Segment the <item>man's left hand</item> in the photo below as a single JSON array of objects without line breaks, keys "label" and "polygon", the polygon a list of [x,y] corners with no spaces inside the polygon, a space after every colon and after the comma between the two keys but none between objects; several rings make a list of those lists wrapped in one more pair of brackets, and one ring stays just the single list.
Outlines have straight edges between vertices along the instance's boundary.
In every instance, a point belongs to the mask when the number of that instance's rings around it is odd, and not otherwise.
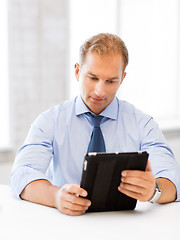
[{"label": "man's left hand", "polygon": [[119,187],[118,188],[119,191],[128,196],[136,199],[142,201],[149,201],[153,196],[155,192],[155,177],[153,176],[149,160],[148,160],[145,172],[144,171],[132,170],[126,170],[122,172],[121,182]]}]

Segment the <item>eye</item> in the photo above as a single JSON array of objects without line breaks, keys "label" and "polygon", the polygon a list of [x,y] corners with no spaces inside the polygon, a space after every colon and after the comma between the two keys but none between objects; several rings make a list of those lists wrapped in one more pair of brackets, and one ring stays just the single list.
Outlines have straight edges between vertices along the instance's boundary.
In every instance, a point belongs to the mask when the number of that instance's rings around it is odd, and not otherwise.
[{"label": "eye", "polygon": [[88,76],[88,78],[90,78],[92,80],[98,80],[98,78],[96,77]]},{"label": "eye", "polygon": [[119,79],[117,78],[111,78],[113,79],[108,79],[106,80],[107,84],[114,84],[119,82]]},{"label": "eye", "polygon": [[107,83],[111,84],[117,82],[114,80],[107,80]]}]

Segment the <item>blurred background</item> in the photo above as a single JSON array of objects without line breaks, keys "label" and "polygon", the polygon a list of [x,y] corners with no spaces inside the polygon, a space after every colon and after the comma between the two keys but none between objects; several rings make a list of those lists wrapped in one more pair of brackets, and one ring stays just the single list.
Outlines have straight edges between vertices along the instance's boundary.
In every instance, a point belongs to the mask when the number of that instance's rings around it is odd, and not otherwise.
[{"label": "blurred background", "polygon": [[119,35],[125,42],[129,51],[130,60],[127,69],[127,75],[118,93],[118,97],[133,103],[136,107],[153,116],[160,126],[180,165],[180,0],[53,0],[0,0],[0,7],[0,184],[8,184],[12,166],[17,150],[23,143],[31,124],[40,113],[53,105],[58,104],[64,100],[70,99],[78,94],[78,86],[74,74],[74,65],[78,60],[78,53],[80,45],[89,37],[100,32],[110,32]]}]

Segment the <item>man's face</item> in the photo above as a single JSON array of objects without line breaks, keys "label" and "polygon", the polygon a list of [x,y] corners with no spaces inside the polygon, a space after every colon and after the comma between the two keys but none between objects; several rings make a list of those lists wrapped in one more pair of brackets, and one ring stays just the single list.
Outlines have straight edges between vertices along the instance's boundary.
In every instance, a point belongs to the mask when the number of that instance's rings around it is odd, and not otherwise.
[{"label": "man's face", "polygon": [[80,90],[81,96],[83,100],[86,105],[91,111],[97,115],[101,113],[113,100],[120,85],[125,77],[126,73],[123,74],[123,60],[121,55],[117,54],[104,56],[100,56],[94,53],[88,53],[84,63],[80,68],[79,64],[75,64],[75,73],[76,77],[80,84]]}]

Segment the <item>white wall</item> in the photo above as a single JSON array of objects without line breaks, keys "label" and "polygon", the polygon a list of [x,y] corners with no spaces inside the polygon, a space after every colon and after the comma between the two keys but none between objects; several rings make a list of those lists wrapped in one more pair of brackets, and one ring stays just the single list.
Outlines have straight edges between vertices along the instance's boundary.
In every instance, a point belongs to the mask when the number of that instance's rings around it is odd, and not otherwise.
[{"label": "white wall", "polygon": [[20,146],[33,120],[41,111],[45,110],[51,106],[58,103],[66,98],[66,82],[67,76],[68,38],[69,40],[67,1],[65,0],[9,0],[9,21],[10,71],[10,97],[11,107],[10,111],[11,117],[11,136],[12,144],[16,150]]},{"label": "white wall", "polygon": [[0,151],[0,179],[1,184],[1,178],[6,180],[6,176],[5,172],[9,173],[9,169],[14,158],[17,150],[23,142],[31,124],[38,114],[51,106],[59,103],[67,97],[67,91],[68,83],[67,79],[68,73],[67,68],[69,40],[69,31],[68,1],[66,0],[38,0],[8,0],[9,30],[9,67],[10,71],[9,75],[10,87],[10,128],[11,149],[4,151]]},{"label": "white wall", "polygon": [[180,130],[177,130],[177,131],[166,133],[164,133],[169,145],[173,151],[174,154],[177,161],[180,167]]}]

